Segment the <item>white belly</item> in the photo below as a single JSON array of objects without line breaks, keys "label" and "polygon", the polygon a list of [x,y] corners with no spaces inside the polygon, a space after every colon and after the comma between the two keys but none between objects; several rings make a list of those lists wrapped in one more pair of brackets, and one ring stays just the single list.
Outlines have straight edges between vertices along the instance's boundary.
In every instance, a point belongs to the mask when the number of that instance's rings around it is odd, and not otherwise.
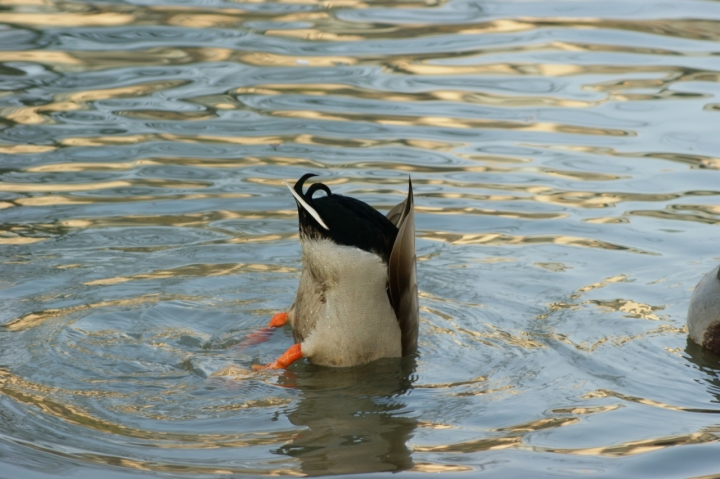
[{"label": "white belly", "polygon": [[[341,246],[326,240],[306,240],[302,242],[304,267],[308,269],[313,283],[322,289],[322,300],[318,308],[298,308],[305,311],[317,310],[317,318],[305,318],[306,321],[314,322],[314,327],[305,337],[302,343],[302,354],[316,364],[332,366],[350,366],[364,363],[384,357],[400,357],[402,352],[400,327],[386,292],[387,278],[387,267],[377,255],[363,251],[355,247]],[[298,317],[294,322],[302,322],[304,318]],[[299,296],[295,303],[303,301]]]}]

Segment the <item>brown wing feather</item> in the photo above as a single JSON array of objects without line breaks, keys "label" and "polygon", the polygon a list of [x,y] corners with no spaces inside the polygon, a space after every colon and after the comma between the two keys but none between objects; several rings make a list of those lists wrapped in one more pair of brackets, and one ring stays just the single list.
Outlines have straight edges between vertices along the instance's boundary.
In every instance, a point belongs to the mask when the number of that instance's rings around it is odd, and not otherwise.
[{"label": "brown wing feather", "polygon": [[416,351],[417,347],[419,324],[418,295],[416,273],[414,206],[412,184],[409,179],[409,188],[407,200],[392,209],[387,216],[390,221],[396,224],[399,230],[390,257],[388,267],[390,296],[392,305],[399,322],[402,336],[402,354],[407,355]]},{"label": "brown wing feather", "polygon": [[387,217],[397,228],[399,223],[406,206],[407,199],[393,207],[386,215],[386,219]]}]

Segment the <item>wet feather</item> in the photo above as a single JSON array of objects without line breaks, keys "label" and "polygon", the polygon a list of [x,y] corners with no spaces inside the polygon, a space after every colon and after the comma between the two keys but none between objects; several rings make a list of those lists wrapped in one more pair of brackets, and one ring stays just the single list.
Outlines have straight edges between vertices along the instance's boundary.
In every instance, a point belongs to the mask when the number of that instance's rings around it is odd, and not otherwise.
[{"label": "wet feather", "polygon": [[[381,357],[405,355],[416,352],[419,325],[418,312],[415,247],[414,205],[410,181],[407,199],[392,209],[386,217],[362,201],[333,193],[323,183],[314,183],[303,193],[303,184],[313,174],[306,174],[301,177],[291,190],[298,206],[300,238],[303,251],[303,268],[295,302],[288,312],[295,341],[303,343],[303,355],[308,351],[310,361],[320,364],[342,366],[359,364]],[[326,195],[313,198],[318,189],[324,191]]]}]

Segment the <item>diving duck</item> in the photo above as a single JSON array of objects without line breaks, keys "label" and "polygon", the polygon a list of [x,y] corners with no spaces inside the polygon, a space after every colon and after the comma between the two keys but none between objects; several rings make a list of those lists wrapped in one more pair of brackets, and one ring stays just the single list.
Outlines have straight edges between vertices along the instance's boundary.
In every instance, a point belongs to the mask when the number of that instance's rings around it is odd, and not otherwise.
[{"label": "diving duck", "polygon": [[273,329],[289,322],[293,329],[294,344],[277,360],[265,367],[275,369],[286,368],[293,362],[304,357],[314,364],[341,367],[363,364],[383,357],[399,357],[414,353],[417,348],[419,321],[416,270],[414,211],[412,184],[410,180],[407,198],[384,215],[360,200],[333,193],[327,185],[317,181],[302,192],[306,180],[316,175],[308,173],[301,177],[290,190],[297,204],[299,219],[299,233],[302,252],[302,270],[295,300],[288,311],[276,314],[269,324]]},{"label": "diving duck", "polygon": [[720,265],[704,276],[695,288],[691,297],[687,318],[688,332],[691,339],[703,347],[720,355]]}]

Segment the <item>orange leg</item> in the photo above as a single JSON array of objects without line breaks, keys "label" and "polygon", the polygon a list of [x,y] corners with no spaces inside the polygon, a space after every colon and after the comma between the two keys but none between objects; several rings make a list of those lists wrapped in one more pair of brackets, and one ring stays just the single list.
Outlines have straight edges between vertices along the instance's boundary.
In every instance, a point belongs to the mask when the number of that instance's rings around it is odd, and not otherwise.
[{"label": "orange leg", "polygon": [[297,343],[292,346],[279,358],[275,361],[263,367],[258,365],[254,366],[253,369],[285,369],[291,364],[295,361],[302,358],[302,352],[301,343]]},{"label": "orange leg", "polygon": [[283,326],[287,323],[288,318],[288,314],[285,312],[281,312],[274,315],[269,324],[269,327],[277,328]]},{"label": "orange leg", "polygon": [[259,330],[249,334],[245,340],[238,345],[241,348],[261,343],[267,341],[270,337],[275,329],[284,326],[288,320],[288,315],[285,311],[274,315],[267,327],[259,328]]}]

